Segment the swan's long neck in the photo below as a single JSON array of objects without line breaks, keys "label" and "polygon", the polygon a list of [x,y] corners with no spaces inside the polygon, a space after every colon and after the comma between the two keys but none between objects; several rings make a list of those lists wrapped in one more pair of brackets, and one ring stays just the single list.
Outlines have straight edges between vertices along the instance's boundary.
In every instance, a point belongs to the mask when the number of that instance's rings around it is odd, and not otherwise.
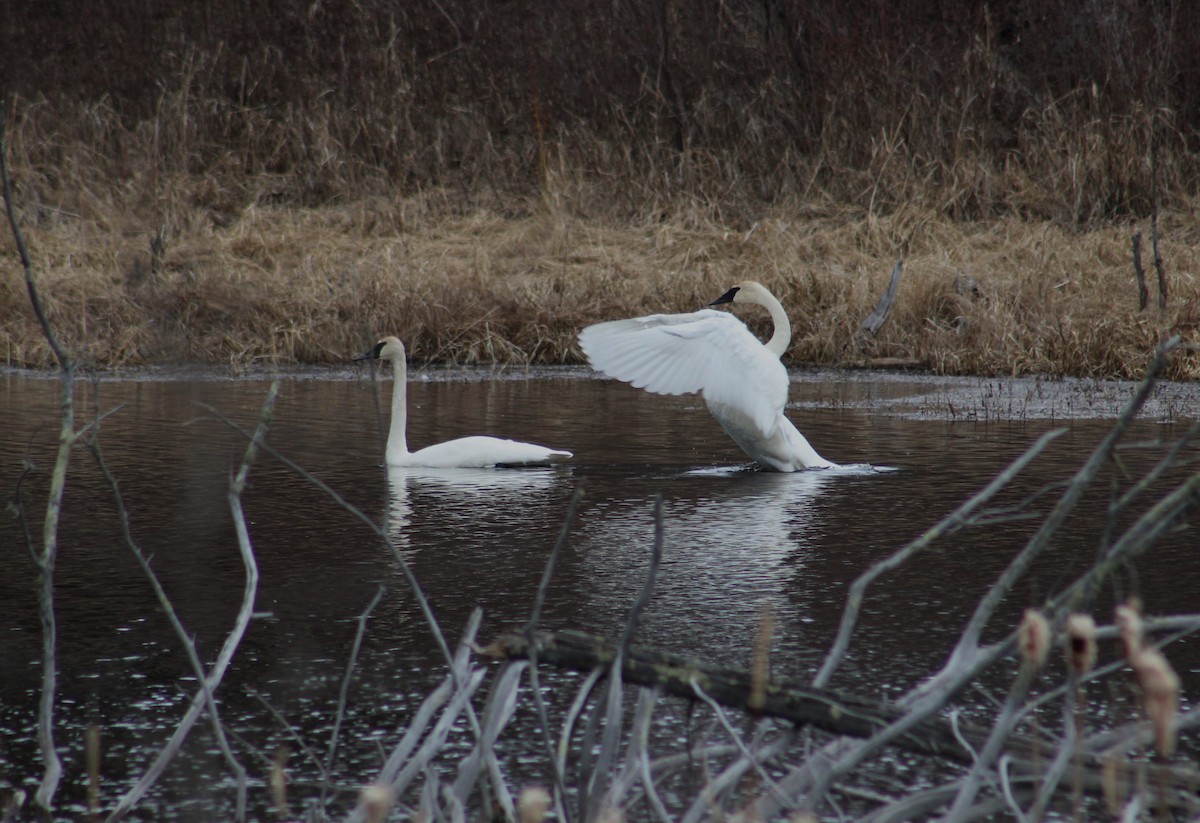
[{"label": "swan's long neck", "polygon": [[773,335],[764,346],[777,357],[782,357],[790,344],[791,332],[790,322],[783,306],[774,296],[765,291],[758,295],[760,304],[768,309],[774,325]]},{"label": "swan's long neck", "polygon": [[406,359],[402,356],[391,358],[393,363],[394,375],[390,429],[386,449],[388,462],[395,462],[392,458],[409,454],[406,438],[406,408],[407,376]]}]

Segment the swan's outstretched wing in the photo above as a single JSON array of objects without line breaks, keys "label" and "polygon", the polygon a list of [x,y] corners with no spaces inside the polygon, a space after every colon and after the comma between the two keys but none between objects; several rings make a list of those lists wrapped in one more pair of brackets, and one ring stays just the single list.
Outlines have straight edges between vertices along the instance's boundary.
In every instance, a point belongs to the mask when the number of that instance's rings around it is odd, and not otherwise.
[{"label": "swan's outstretched wing", "polygon": [[702,392],[707,404],[736,408],[766,436],[774,431],[788,395],[787,371],[739,319],[726,312],[703,310],[687,314],[657,315],[601,323],[586,327],[578,336],[582,348],[593,368],[607,375],[655,393],[673,395]]}]

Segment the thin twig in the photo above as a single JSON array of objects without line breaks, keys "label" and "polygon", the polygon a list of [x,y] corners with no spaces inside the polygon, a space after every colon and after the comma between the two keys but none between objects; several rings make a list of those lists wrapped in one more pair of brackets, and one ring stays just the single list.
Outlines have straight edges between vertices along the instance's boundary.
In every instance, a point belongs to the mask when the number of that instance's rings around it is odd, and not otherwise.
[{"label": "thin twig", "polygon": [[583,485],[578,485],[572,494],[559,535],[549,557],[537,590],[531,614],[524,630],[530,642],[529,671],[530,686],[539,720],[539,729],[545,751],[552,766],[555,785],[555,804],[559,817],[566,823],[571,823],[571,817],[564,800],[566,790],[565,777],[560,759],[554,756],[554,746],[550,731],[547,709],[541,688],[536,646],[532,641],[540,619],[550,582],[559,558],[574,524],[578,506],[585,493]]},{"label": "thin twig", "polygon": [[903,269],[903,258],[896,262],[885,291],[880,297],[872,312],[861,324],[860,331],[874,337],[887,319],[897,294],[898,286]]},{"label": "thin twig", "polygon": [[1084,684],[1073,670],[1069,675],[1065,700],[1062,707],[1063,723],[1065,734],[1055,758],[1042,777],[1034,802],[1029,813],[1031,819],[1040,820],[1053,797],[1056,790],[1072,759],[1078,753],[1078,735],[1080,730],[1076,721],[1079,703]]},{"label": "thin twig", "polygon": [[649,757],[649,737],[654,708],[660,696],[657,688],[642,688],[639,693],[639,702],[635,712],[635,718],[629,733],[630,742],[627,752],[626,765],[621,779],[615,780],[608,805],[629,807],[634,802],[634,798],[625,799],[632,788],[634,779],[639,781],[646,799],[655,815],[663,823],[671,823],[674,819],[657,791],[652,764]]},{"label": "thin twig", "polygon": [[[680,819],[680,823],[698,823],[709,815],[717,801],[728,791],[738,785],[753,766],[753,760],[742,755],[724,768],[720,774],[710,778],[697,794],[688,810]],[[770,762],[784,753],[791,745],[794,739],[794,732],[789,728],[778,738],[762,748],[757,758],[758,762]],[[706,747],[704,754],[715,756],[723,756],[729,753],[730,749],[737,751],[737,746],[725,747]],[[689,760],[695,755],[689,752],[687,756]]]},{"label": "thin twig", "polygon": [[1145,491],[1168,470],[1176,466],[1182,453],[1200,433],[1200,421],[1190,427],[1186,433],[1175,441],[1164,457],[1117,500],[1114,507],[1117,512],[1123,511],[1136,497]]},{"label": "thin twig", "polygon": [[30,255],[16,215],[7,158],[7,108],[6,101],[0,99],[0,187],[2,187],[7,218],[13,235],[24,272],[26,285],[32,307],[43,333],[57,360],[63,373],[73,375],[74,369],[73,361],[69,353],[59,342],[49,321],[35,283]]},{"label": "thin twig", "polygon": [[32,560],[37,564],[39,556],[34,540],[22,494],[22,488],[26,479],[35,471],[35,465],[28,459],[24,459],[22,470],[16,481],[12,497],[8,504],[8,509],[14,514],[20,525],[26,547]]},{"label": "thin twig", "polygon": [[[482,614],[479,609],[475,609],[470,616],[456,655],[452,658],[450,671],[443,683],[428,696],[410,723],[406,733],[388,757],[374,783],[389,788],[395,797],[400,797],[416,777],[425,771],[443,749],[446,739],[462,714],[469,709],[471,699],[487,672],[482,669],[470,671],[470,652],[474,645]],[[361,803],[348,818],[349,823],[362,823],[366,818],[366,808]],[[443,714],[426,735],[426,730],[435,713],[444,706]],[[424,741],[416,747],[423,734]]]},{"label": "thin twig", "polygon": [[770,791],[776,795],[784,807],[790,809],[795,807],[793,802],[780,788],[775,780],[766,770],[761,761],[747,746],[729,720],[722,707],[704,691],[697,679],[693,677],[691,685],[696,695],[708,705],[741,754],[758,774],[760,778]]},{"label": "thin twig", "polygon": [[[623,700],[622,653],[618,651],[608,669],[608,687],[605,701],[598,700],[593,710],[581,748],[579,794],[580,815],[582,820],[596,820],[607,810],[602,806],[605,794],[601,790],[609,776],[610,766],[617,754],[623,729]],[[603,730],[594,764],[592,762],[592,736],[601,723]]]},{"label": "thin twig", "polygon": [[[460,762],[458,775],[448,793],[460,804],[465,804],[472,789],[476,785],[485,766],[496,780],[499,808],[508,820],[514,816],[514,805],[500,774],[494,749],[497,740],[515,712],[521,678],[528,661],[515,661],[507,664],[497,678],[487,702],[483,717],[482,733],[471,753]],[[484,803],[483,808],[491,808],[492,804]]]},{"label": "thin twig", "polygon": [[[646,576],[641,592],[630,610],[619,648],[609,668],[609,688],[606,704],[597,704],[592,720],[595,724],[604,720],[605,726],[596,762],[587,779],[581,782],[580,805],[586,819],[594,819],[605,810],[603,806],[606,794],[602,796],[598,791],[602,781],[607,779],[611,762],[616,757],[622,731],[623,704],[622,700],[623,688],[622,668],[642,613],[648,604],[653,592],[661,559],[664,540],[662,495],[656,494],[654,500],[654,538]],[[593,800],[589,807],[589,797]]]},{"label": "thin twig", "polygon": [[411,760],[401,769],[389,784],[396,796],[400,796],[416,776],[425,770],[429,763],[442,752],[447,738],[486,674],[485,670],[480,669],[471,674],[461,685],[446,707],[444,713]]},{"label": "thin twig", "polygon": [[654,497],[653,515],[654,519],[654,535],[650,560],[642,590],[631,608],[621,640],[620,651],[620,658],[627,656],[631,643],[639,625],[641,616],[649,602],[653,593],[659,567],[661,563],[664,543],[663,502],[661,493],[657,493]]},{"label": "thin twig", "polygon": [[993,723],[991,732],[984,746],[978,753],[970,771],[962,783],[948,815],[949,820],[960,819],[973,804],[985,775],[990,773],[994,762],[998,759],[1007,740],[1014,732],[1021,704],[1037,672],[1037,667],[1027,661],[1021,668],[1010,690],[1005,703]]},{"label": "thin twig", "polygon": [[603,667],[598,666],[591,670],[581,685],[564,718],[560,734],[555,767],[558,772],[565,774],[566,762],[570,749],[570,741],[573,735],[575,726],[599,680],[603,677],[604,671]]},{"label": "thin twig", "polygon": [[1145,273],[1141,257],[1142,234],[1140,228],[1134,232],[1132,239],[1132,251],[1133,265],[1138,288],[1138,297],[1139,311],[1144,311],[1148,302],[1148,289],[1146,284]]},{"label": "thin twig", "polygon": [[[267,443],[262,443],[262,450],[274,458],[325,493],[339,506],[368,527],[389,549],[400,568],[437,645],[447,663],[453,664],[453,655],[427,598],[409,564],[386,530],[359,509],[342,497],[337,491]],[[210,406],[201,405],[228,426],[248,437],[249,433],[241,426]]]},{"label": "thin twig", "polygon": [[[264,695],[252,689],[247,689],[248,693],[257,700],[280,725],[284,729],[320,774],[320,784],[324,784],[330,780],[330,776],[325,770],[325,764],[313,749],[306,743],[298,730],[268,701]],[[271,758],[264,754],[261,759],[266,763],[272,762]]]},{"label": "thin twig", "polygon": [[1160,319],[1165,321],[1165,316],[1168,296],[1166,277],[1160,250],[1158,221],[1159,215],[1158,168],[1158,119],[1157,115],[1152,119],[1150,160],[1151,166],[1151,241],[1153,260],[1158,282]]},{"label": "thin twig", "polygon": [[[336,753],[338,747],[340,731],[346,710],[349,688],[367,626],[367,621],[382,598],[385,590],[381,584],[372,599],[358,618],[356,633],[339,693],[339,698],[323,771],[325,775],[332,774]],[[326,791],[324,785],[320,795],[320,805],[322,810],[326,809]]]}]

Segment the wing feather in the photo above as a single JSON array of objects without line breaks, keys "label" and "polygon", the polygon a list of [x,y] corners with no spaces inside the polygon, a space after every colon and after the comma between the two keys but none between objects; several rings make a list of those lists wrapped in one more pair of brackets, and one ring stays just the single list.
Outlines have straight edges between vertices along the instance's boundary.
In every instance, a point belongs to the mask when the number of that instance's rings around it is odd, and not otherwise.
[{"label": "wing feather", "polygon": [[591,365],[602,373],[654,393],[672,395],[702,393],[710,409],[715,406],[735,409],[766,436],[773,434],[787,399],[788,377],[782,365],[739,319],[724,311],[703,310],[685,314],[657,315],[606,322],[588,326],[579,335],[580,344]]}]

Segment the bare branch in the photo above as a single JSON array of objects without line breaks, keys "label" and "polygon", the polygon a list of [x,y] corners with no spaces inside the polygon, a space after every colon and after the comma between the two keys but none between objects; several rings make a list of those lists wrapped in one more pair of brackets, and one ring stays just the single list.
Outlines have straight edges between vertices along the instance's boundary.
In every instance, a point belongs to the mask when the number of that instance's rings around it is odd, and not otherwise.
[{"label": "bare branch", "polygon": [[996,608],[1033,561],[1047,549],[1053,536],[1095,478],[1151,393],[1159,375],[1165,369],[1170,351],[1178,345],[1179,337],[1160,346],[1146,376],[1106,436],[1071,480],[1058,503],[1020,553],[1012,561],[996,582],[980,601],[943,671],[951,670],[959,663],[977,654],[979,638]]},{"label": "bare branch", "polygon": [[825,688],[846,653],[868,587],[884,574],[897,568],[917,554],[926,549],[942,536],[952,533],[969,521],[973,513],[1002,490],[1038,455],[1055,439],[1064,433],[1066,429],[1057,429],[1044,434],[1031,446],[982,490],[907,546],[886,559],[874,565],[853,583],[849,592],[838,634],[813,682],[815,688]]},{"label": "bare branch", "polygon": [[[241,608],[216,660],[175,731],[154,762],[134,787],[121,798],[107,820],[112,821],[123,819],[157,781],[168,764],[179,750],[204,709],[211,701],[238,647],[252,616],[258,578],[258,572],[240,500],[251,465],[268,428],[280,385],[275,380],[268,393],[257,428],[252,436],[241,465],[231,485],[228,495],[241,554],[246,574]],[[246,773],[229,751],[227,755],[237,774],[238,784],[237,818],[244,819],[246,802]],[[224,736],[218,736],[219,743]]]},{"label": "bare branch", "polygon": [[7,105],[0,99],[0,188],[2,188],[7,218],[13,235],[24,272],[26,286],[35,315],[46,339],[57,359],[61,370],[66,375],[73,375],[74,367],[73,361],[66,349],[59,343],[47,316],[34,280],[31,259],[16,214],[7,159]]},{"label": "bare branch", "polygon": [[[400,568],[423,615],[435,641],[447,663],[453,664],[453,655],[425,594],[410,566],[386,530],[355,506],[347,501],[331,487],[295,462],[279,452],[268,443],[261,443],[260,448],[326,494],[341,508],[349,513],[369,528],[389,549]],[[249,433],[241,426],[210,406],[204,405],[207,410],[223,423],[250,438]]]},{"label": "bare branch", "polygon": [[70,453],[76,438],[74,430],[74,363],[66,350],[59,343],[45,313],[34,279],[31,259],[16,215],[7,160],[7,105],[0,100],[0,180],[8,222],[18,250],[31,303],[43,332],[59,363],[62,374],[59,440],[43,528],[42,550],[37,562],[39,573],[39,613],[43,637],[42,682],[39,706],[38,739],[45,770],[34,801],[34,806],[48,814],[63,771],[54,740],[53,719],[57,686],[57,625],[54,607],[54,572],[58,548],[58,531]]}]

